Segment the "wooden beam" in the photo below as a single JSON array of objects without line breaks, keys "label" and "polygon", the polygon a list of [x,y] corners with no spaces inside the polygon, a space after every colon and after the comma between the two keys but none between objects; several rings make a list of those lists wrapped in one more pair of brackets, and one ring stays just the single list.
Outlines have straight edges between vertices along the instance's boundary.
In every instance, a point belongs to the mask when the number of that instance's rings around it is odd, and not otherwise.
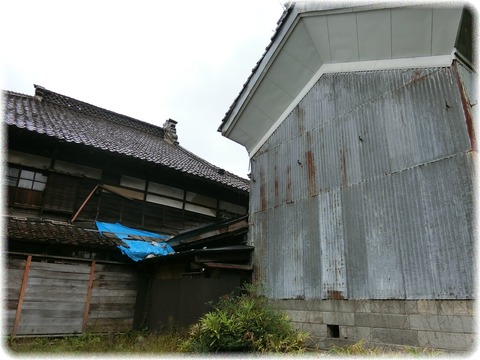
[{"label": "wooden beam", "polygon": [[16,312],[15,320],[12,332],[12,338],[16,335],[18,328],[21,316],[21,314],[26,288],[31,262],[32,256],[28,255],[24,271],[22,283]]},{"label": "wooden beam", "polygon": [[228,269],[234,270],[251,271],[253,270],[253,266],[249,265],[232,264],[222,263],[207,262],[203,264],[209,268]]},{"label": "wooden beam", "polygon": [[94,259],[91,264],[90,271],[90,275],[88,284],[86,297],[85,304],[85,309],[83,317],[82,330],[82,332],[85,332],[87,328],[88,316],[90,308],[91,295],[93,286],[94,275],[96,263]]},{"label": "wooden beam", "polygon": [[81,205],[73,217],[72,216],[71,223],[73,223],[86,204],[90,199],[100,185],[96,185],[94,188],[87,197]]}]

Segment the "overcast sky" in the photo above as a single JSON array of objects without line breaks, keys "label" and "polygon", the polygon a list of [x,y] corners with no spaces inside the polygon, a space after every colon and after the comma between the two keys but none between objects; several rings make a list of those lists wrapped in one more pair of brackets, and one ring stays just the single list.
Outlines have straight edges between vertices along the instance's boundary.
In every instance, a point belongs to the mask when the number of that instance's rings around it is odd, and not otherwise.
[{"label": "overcast sky", "polygon": [[270,41],[283,10],[283,0],[234,0],[128,1],[86,0],[54,1],[50,0],[32,1],[0,1],[0,80],[2,89],[33,95],[35,84],[64,95],[153,124],[161,126],[168,117],[178,121],[177,129],[180,145],[215,165],[246,178],[249,169],[248,154],[244,147],[223,137],[217,130],[223,118]]}]

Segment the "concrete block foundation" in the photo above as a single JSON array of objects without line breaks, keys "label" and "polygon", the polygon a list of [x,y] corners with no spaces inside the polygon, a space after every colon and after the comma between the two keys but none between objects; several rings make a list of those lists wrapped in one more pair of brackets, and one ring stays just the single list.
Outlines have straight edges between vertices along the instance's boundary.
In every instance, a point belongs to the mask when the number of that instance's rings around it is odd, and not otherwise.
[{"label": "concrete block foundation", "polygon": [[378,347],[399,346],[404,346],[435,349],[450,352],[472,352],[476,346],[475,335],[477,331],[474,316],[474,300],[301,300],[294,300],[272,300],[272,305],[276,308],[286,312],[297,329],[310,333],[314,344],[322,348],[352,344],[360,340],[366,341],[369,345]]}]

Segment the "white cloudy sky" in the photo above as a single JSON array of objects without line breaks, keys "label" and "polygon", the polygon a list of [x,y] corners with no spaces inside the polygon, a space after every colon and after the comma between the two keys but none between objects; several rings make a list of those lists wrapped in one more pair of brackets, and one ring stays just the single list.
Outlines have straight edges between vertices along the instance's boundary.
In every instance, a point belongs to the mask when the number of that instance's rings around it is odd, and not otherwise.
[{"label": "white cloudy sky", "polygon": [[161,127],[168,117],[178,121],[177,132],[181,145],[210,162],[243,177],[248,173],[248,156],[244,147],[221,136],[217,129],[226,113],[270,41],[283,10],[283,0],[186,0],[177,1],[115,0],[28,1],[17,0],[13,1],[0,1],[0,80],[2,89],[33,95],[35,83],[51,90]]}]

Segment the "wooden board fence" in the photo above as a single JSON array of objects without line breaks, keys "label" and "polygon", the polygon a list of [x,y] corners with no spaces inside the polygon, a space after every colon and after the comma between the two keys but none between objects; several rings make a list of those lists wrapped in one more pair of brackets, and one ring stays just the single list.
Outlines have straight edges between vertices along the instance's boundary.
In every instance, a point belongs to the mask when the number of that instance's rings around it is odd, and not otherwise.
[{"label": "wooden board fence", "polygon": [[138,274],[133,266],[121,264],[99,263],[94,260],[85,261],[36,255],[9,255],[7,262],[7,282],[4,297],[6,305],[4,316],[6,330],[13,336],[74,334],[85,332],[127,331],[132,328],[137,290],[139,281]]}]

